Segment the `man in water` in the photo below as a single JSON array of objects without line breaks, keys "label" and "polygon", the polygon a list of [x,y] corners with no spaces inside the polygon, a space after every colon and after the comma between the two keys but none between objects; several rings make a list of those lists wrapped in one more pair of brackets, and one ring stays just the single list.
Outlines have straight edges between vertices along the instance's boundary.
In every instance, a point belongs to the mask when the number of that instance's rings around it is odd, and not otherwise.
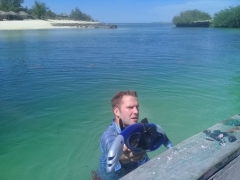
[{"label": "man in water", "polygon": [[139,114],[139,109],[138,96],[136,91],[127,90],[129,91],[123,91],[116,93],[116,94],[111,101],[112,109],[115,116],[111,124],[103,134],[101,139],[100,146],[101,150],[100,165],[99,175],[100,175],[102,179],[112,179],[116,180],[143,164],[149,160],[148,156],[145,151],[140,152],[138,153],[134,153],[130,150],[124,145],[123,149],[123,153],[119,160],[119,161],[115,167],[113,172],[109,173],[106,172],[106,168],[107,164],[106,164],[108,152],[112,144],[115,139],[121,132],[124,128],[128,126],[138,122]]}]

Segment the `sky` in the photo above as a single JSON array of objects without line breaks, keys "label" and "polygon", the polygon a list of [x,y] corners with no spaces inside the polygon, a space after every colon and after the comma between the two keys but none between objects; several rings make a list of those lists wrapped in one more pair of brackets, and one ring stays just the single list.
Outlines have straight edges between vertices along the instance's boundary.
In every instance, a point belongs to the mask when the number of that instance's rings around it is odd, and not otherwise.
[{"label": "sky", "polygon": [[[45,3],[51,10],[57,14],[64,13],[70,14],[72,10],[77,7],[84,13],[90,15],[93,19],[103,23],[136,23],[159,22],[172,22],[173,17],[184,11],[197,9],[204,12],[208,13],[212,16],[216,13],[220,11],[230,7],[230,6],[234,7],[240,5],[240,0],[38,0],[41,2]],[[31,8],[34,4],[34,0],[24,0],[23,7]]]}]

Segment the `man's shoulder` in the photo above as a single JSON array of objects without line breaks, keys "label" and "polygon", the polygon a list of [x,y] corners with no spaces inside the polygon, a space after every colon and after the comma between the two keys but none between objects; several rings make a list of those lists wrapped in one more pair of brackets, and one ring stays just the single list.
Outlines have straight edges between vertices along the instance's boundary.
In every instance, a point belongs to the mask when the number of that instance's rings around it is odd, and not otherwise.
[{"label": "man's shoulder", "polygon": [[115,134],[116,132],[116,131],[113,124],[111,124],[105,131],[103,134],[103,136],[107,136],[111,134]]},{"label": "man's shoulder", "polygon": [[113,125],[112,125],[108,127],[102,135],[101,139],[101,143],[100,143],[102,147],[105,147],[106,145],[109,146],[110,149],[110,146],[115,139],[118,134],[118,133],[115,129]]},{"label": "man's shoulder", "polygon": [[113,121],[111,125],[106,129],[102,135],[102,139],[106,139],[107,137],[107,139],[113,137],[115,137],[121,133],[121,131],[117,124]]}]

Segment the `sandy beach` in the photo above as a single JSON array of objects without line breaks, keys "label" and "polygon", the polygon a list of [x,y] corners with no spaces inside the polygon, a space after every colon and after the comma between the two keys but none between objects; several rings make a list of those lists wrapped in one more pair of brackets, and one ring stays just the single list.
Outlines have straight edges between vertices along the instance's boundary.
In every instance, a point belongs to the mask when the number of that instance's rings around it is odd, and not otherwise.
[{"label": "sandy beach", "polygon": [[22,20],[4,21],[0,21],[0,30],[19,30],[44,29],[62,28],[74,28],[71,26],[53,26],[52,23],[65,23],[69,24],[73,23],[90,24],[98,24],[98,22],[81,21],[67,20],[53,20],[49,19],[47,20]]}]

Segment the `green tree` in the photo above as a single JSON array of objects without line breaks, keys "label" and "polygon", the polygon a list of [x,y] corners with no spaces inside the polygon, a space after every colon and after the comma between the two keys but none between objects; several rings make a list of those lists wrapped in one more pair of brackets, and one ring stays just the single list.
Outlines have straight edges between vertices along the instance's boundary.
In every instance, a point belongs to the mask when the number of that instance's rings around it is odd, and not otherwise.
[{"label": "green tree", "polygon": [[189,25],[197,21],[209,21],[211,20],[211,16],[207,13],[200,11],[196,9],[194,10],[190,10],[179,13],[181,14],[177,16],[174,16],[172,22],[176,25],[184,25],[189,24]]},{"label": "green tree", "polygon": [[49,10],[49,9],[46,5],[45,3],[39,1],[35,1],[34,5],[33,6],[29,11],[30,14],[34,17],[40,19],[45,19],[47,17],[47,13]]},{"label": "green tree", "polygon": [[7,11],[12,11],[17,12],[23,9],[21,5],[23,2],[24,4],[24,0],[0,0],[0,10]]},{"label": "green tree", "polygon": [[214,15],[213,22],[212,26],[215,27],[219,27],[236,28],[240,28],[240,6],[235,6],[237,7],[230,7],[226,9],[222,10]]},{"label": "green tree", "polygon": [[49,18],[55,19],[57,16],[56,14],[49,9],[46,13],[46,17]]},{"label": "green tree", "polygon": [[76,7],[75,9],[71,11],[70,16],[71,19],[76,20],[91,21],[93,21],[93,19],[91,18],[92,17],[86,14],[81,12],[79,8]]}]

